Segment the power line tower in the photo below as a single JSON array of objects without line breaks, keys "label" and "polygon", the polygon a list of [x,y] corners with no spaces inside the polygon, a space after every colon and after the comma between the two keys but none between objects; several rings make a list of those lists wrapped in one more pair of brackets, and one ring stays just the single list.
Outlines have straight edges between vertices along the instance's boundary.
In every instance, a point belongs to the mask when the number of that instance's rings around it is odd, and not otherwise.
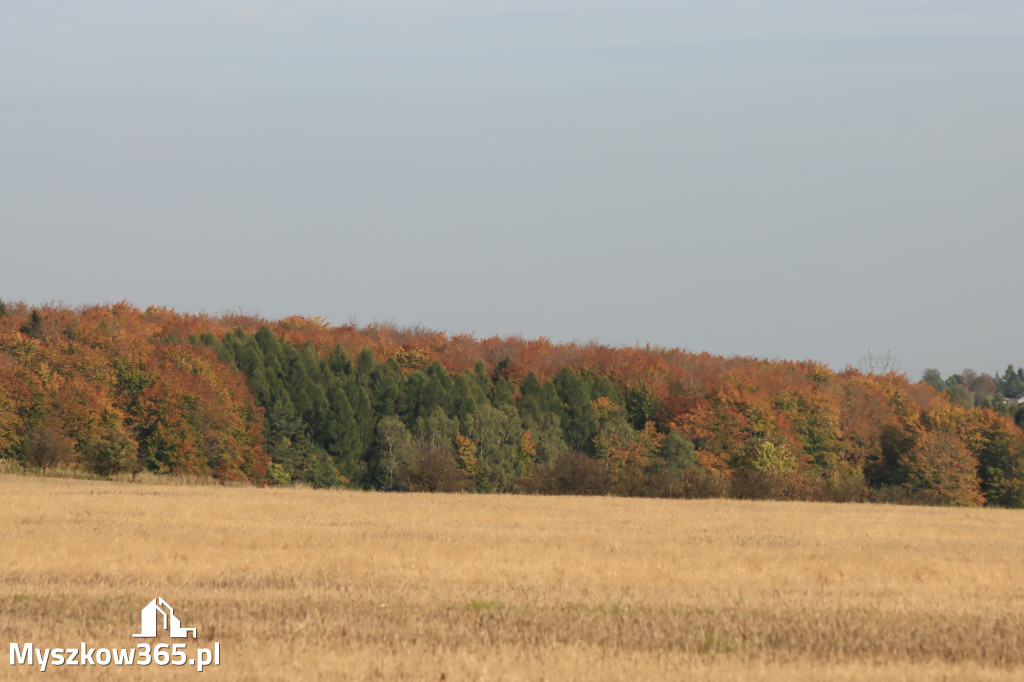
[{"label": "power line tower", "polygon": [[899,371],[901,367],[899,360],[888,349],[884,355],[876,353],[870,348],[868,352],[860,361],[858,367],[867,370],[868,373],[875,374],[885,374],[890,372]]}]

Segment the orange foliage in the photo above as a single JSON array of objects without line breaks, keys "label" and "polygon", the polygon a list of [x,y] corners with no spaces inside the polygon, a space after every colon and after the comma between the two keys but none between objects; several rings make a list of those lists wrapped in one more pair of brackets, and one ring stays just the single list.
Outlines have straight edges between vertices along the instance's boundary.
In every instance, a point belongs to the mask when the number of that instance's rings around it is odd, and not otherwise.
[{"label": "orange foliage", "polygon": [[[604,451],[611,479],[622,488],[631,489],[633,473],[646,469],[653,436],[674,430],[694,442],[701,467],[728,475],[736,459],[766,441],[787,449],[801,468],[843,466],[891,474],[898,458],[935,451],[928,433],[953,433],[979,462],[989,487],[998,468],[1000,496],[1024,501],[1024,436],[1010,421],[989,411],[954,407],[941,393],[897,375],[867,375],[849,368],[837,373],[818,363],[726,358],[652,346],[615,348],[597,343],[556,344],[545,338],[495,337],[480,339],[423,328],[401,328],[388,324],[330,326],[324,319],[294,316],[274,322],[240,312],[216,316],[184,314],[154,306],[143,311],[123,302],[74,310],[55,306],[40,309],[42,321],[25,333],[31,311],[22,304],[8,304],[8,315],[0,319],[0,456],[13,456],[34,423],[45,422],[76,443],[71,458],[82,460],[124,445],[123,436],[136,445],[140,462],[158,470],[212,473],[225,478],[265,479],[267,458],[262,449],[262,416],[242,376],[194,341],[201,333],[220,337],[237,328],[252,334],[263,325],[298,348],[310,343],[322,355],[339,345],[352,357],[369,348],[381,359],[395,358],[407,372],[438,362],[454,376],[482,361],[489,373],[498,368],[517,385],[531,371],[544,383],[566,366],[585,377],[604,376],[618,385],[628,397],[644,401],[640,419],[630,414],[634,424],[654,420],[643,432],[632,429],[633,441],[608,430]],[[606,397],[596,402],[602,423],[626,419]],[[528,434],[521,445],[525,454],[535,447]],[[960,462],[962,454],[952,445],[944,451]]]},{"label": "orange foliage", "polygon": [[156,470],[211,474],[227,479],[265,480],[267,459],[262,447],[263,419],[243,378],[204,349],[191,343],[189,337],[209,330],[215,324],[210,317],[181,315],[162,308],[148,308],[144,313],[124,302],[108,306],[90,306],[77,311],[55,307],[40,309],[43,324],[30,336],[22,332],[31,312],[20,305],[9,307],[9,315],[0,321],[0,456],[12,456],[26,434],[44,427],[61,437],[53,442],[70,443],[66,451],[53,454],[59,461],[90,467],[99,471],[132,471],[145,464]]}]

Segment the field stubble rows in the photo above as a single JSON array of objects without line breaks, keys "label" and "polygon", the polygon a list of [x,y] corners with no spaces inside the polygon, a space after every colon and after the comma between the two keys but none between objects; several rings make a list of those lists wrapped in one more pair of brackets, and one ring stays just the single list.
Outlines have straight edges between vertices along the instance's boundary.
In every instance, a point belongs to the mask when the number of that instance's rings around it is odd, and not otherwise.
[{"label": "field stubble rows", "polygon": [[[1024,546],[1020,512],[995,509],[953,509],[800,503],[375,493],[200,486],[180,487],[0,475],[0,631],[8,641],[50,646],[132,647],[142,605],[160,594],[204,642],[221,641],[223,664],[202,674],[225,679],[700,679],[921,679],[1015,679],[1024,671]],[[52,669],[47,675],[80,679],[189,676],[193,669]]]}]

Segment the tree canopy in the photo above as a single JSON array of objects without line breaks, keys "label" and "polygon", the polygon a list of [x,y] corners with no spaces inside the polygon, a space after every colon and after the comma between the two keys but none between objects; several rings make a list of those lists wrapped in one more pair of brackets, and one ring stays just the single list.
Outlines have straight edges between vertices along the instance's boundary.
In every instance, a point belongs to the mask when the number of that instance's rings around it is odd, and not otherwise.
[{"label": "tree canopy", "polygon": [[662,348],[615,348],[597,344],[554,344],[545,339],[484,338],[384,325],[331,327],[317,319],[295,317],[274,321],[239,315],[185,315],[161,308],[138,309],[125,303],[71,309],[53,306],[32,309],[9,301],[0,308],[0,456],[33,467],[74,465],[102,475],[138,471],[198,473],[265,484],[303,483],[319,487],[691,496],[726,495],[812,499],[898,500],[943,504],[1024,506],[1024,435],[1018,427],[1022,409],[1010,400],[1024,391],[1024,370],[1012,367],[991,375],[967,371],[944,379],[933,369],[913,384],[905,376],[865,374],[850,368],[837,372],[816,363],[718,357]]}]

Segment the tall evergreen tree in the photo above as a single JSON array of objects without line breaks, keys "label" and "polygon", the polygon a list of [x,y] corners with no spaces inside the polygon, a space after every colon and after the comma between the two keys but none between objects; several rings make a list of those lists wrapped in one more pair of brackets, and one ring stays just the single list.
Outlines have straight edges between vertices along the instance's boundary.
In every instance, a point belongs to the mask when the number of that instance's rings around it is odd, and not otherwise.
[{"label": "tall evergreen tree", "polygon": [[475,381],[475,385],[478,391],[477,398],[477,402],[482,404],[483,400],[489,400],[492,387],[492,381],[483,362],[478,360],[474,365],[473,374]]},{"label": "tall evergreen tree", "polygon": [[623,395],[619,387],[607,377],[598,375],[592,379],[591,400],[596,400],[601,397],[606,397],[613,402],[621,406],[625,406]]},{"label": "tall evergreen tree", "polygon": [[554,383],[564,407],[563,427],[566,441],[570,447],[589,453],[594,453],[593,438],[597,431],[598,425],[597,413],[591,401],[590,386],[579,375],[567,368],[563,368],[556,376]]},{"label": "tall evergreen tree", "polygon": [[427,381],[420,394],[421,407],[419,413],[430,412],[437,406],[445,410],[446,414],[450,414],[454,411],[451,390],[453,383],[451,379],[444,370],[438,365],[442,374],[431,372],[429,368],[426,373]]},{"label": "tall evergreen tree", "polygon": [[[440,389],[444,396],[446,403],[454,387],[454,382],[450,375],[440,362],[434,362],[427,368],[426,373],[429,377],[435,379],[440,385]],[[450,410],[451,404],[442,406]]]},{"label": "tall evergreen tree", "polygon": [[324,430],[324,446],[331,455],[339,472],[351,481],[357,478],[363,447],[360,431],[352,407],[340,382],[336,379],[328,384],[327,395],[330,407]]},{"label": "tall evergreen tree", "polygon": [[544,392],[541,384],[534,373],[530,372],[523,381],[520,390],[520,394],[516,401],[516,406],[522,419],[534,422],[539,421],[546,410]]},{"label": "tall evergreen tree", "polygon": [[386,363],[380,364],[370,372],[368,385],[370,396],[374,411],[380,416],[395,415],[399,413],[399,404],[402,396],[405,379],[401,369],[393,359],[389,359]]},{"label": "tall evergreen tree", "polygon": [[320,383],[321,379],[321,361],[312,343],[307,342],[303,347],[299,354],[299,359],[303,366],[310,381],[316,383]]},{"label": "tall evergreen tree", "polygon": [[365,385],[369,382],[370,376],[375,367],[379,364],[374,353],[370,348],[364,348],[359,354],[356,359],[355,366],[355,371],[359,381]]},{"label": "tall evergreen tree", "polygon": [[250,337],[242,341],[235,343],[235,357],[239,368],[246,376],[251,376],[257,367],[263,367],[264,363],[263,352],[254,338]]},{"label": "tall evergreen tree", "polygon": [[504,376],[499,376],[493,384],[490,399],[491,404],[495,407],[500,407],[504,405],[508,405],[512,403],[512,398],[515,392],[515,386],[511,379]]},{"label": "tall evergreen tree", "polygon": [[326,361],[326,365],[329,372],[334,376],[340,378],[349,378],[354,371],[348,355],[340,345],[335,345],[328,357]]},{"label": "tall evergreen tree", "polygon": [[252,338],[263,354],[270,355],[280,356],[282,352],[282,346],[277,337],[267,325],[262,325]]},{"label": "tall evergreen tree", "polygon": [[408,376],[403,386],[398,405],[399,415],[407,426],[413,426],[419,417],[430,413],[423,413],[421,395],[426,389],[426,385],[429,380],[423,372],[417,371]]},{"label": "tall evergreen tree", "polygon": [[453,391],[453,405],[454,415],[461,423],[465,423],[466,418],[477,409],[477,403],[473,384],[474,380],[472,374],[468,372],[462,372],[455,379]]},{"label": "tall evergreen tree", "polygon": [[345,389],[360,435],[364,455],[373,442],[375,432],[378,421],[378,417],[374,412],[370,399],[365,388],[357,382],[351,380],[345,385]]}]

